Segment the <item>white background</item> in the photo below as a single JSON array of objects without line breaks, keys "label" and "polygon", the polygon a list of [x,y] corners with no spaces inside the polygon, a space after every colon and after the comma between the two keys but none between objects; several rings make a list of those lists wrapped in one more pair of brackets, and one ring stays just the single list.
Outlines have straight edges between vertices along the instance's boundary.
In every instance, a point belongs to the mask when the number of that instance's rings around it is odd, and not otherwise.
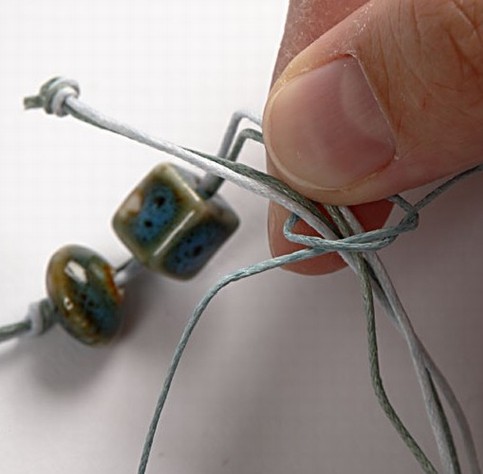
[{"label": "white background", "polygon": [[[53,251],[70,242],[90,246],[117,265],[129,255],[110,229],[110,220],[119,203],[156,163],[170,158],[73,120],[47,116],[41,111],[22,112],[21,97],[35,93],[43,82],[59,73],[79,80],[83,99],[107,113],[180,144],[214,152],[231,112],[240,107],[262,111],[283,26],[286,3],[278,0],[130,1],[2,1],[0,8],[0,323],[22,319],[29,302],[44,297],[44,269]],[[327,277],[299,277],[278,270],[232,286],[211,305],[188,348],[175,380],[155,443],[148,472],[176,474],[329,473],[415,473],[418,467],[379,409],[369,383],[364,322],[356,279],[346,270]],[[126,322],[121,337],[106,349],[84,348],[56,328],[42,338],[4,344],[0,349],[0,473],[134,474],[145,434],[173,349],[189,314],[206,289],[226,272],[268,257],[265,226],[266,202],[228,184],[222,192],[242,216],[242,228],[202,274],[191,282],[178,283],[148,273],[128,287],[125,306]],[[483,260],[482,175],[460,185],[423,212],[419,231],[402,237],[382,254],[417,330],[457,392],[472,425],[480,455],[483,459]],[[434,460],[435,450],[424,415],[418,388],[406,350],[397,333],[381,314],[378,320],[383,375],[389,394],[404,421]],[[252,145],[242,157],[250,165],[263,167],[264,150]]]}]

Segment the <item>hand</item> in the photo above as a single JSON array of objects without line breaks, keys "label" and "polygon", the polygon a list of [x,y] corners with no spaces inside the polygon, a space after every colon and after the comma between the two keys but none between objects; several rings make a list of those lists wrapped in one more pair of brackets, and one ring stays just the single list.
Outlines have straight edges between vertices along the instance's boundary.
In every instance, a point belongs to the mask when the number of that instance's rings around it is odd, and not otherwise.
[{"label": "hand", "polygon": [[[383,198],[459,172],[483,162],[483,0],[292,0],[274,75],[275,81],[266,105],[263,127],[268,153],[268,169],[301,193],[318,202],[351,206],[366,229],[381,227],[392,208]],[[272,251],[276,256],[299,248],[286,241],[281,230],[288,213],[281,208],[272,204],[269,217],[269,229]],[[330,255],[292,266],[292,270],[309,274],[327,273],[344,266],[337,255]],[[306,225],[298,230],[315,234]]]}]

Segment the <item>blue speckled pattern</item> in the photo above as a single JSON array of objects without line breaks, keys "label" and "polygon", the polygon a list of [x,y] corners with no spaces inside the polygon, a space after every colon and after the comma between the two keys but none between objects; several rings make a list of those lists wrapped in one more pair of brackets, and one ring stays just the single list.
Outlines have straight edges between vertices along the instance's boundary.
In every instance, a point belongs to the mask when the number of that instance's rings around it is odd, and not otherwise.
[{"label": "blue speckled pattern", "polygon": [[179,212],[175,196],[172,189],[167,186],[161,184],[157,186],[152,185],[145,191],[142,206],[138,214],[134,216],[130,224],[132,228],[133,236],[141,243],[146,244],[150,244],[159,239],[167,226],[175,219],[177,212]]},{"label": "blue speckled pattern", "polygon": [[122,296],[113,279],[113,270],[107,262],[94,252],[83,247],[70,245],[63,248],[56,252],[49,262],[47,273],[47,287],[49,296],[56,310],[60,324],[74,337],[85,344],[92,345],[109,342],[119,330],[121,322],[120,307]]},{"label": "blue speckled pattern", "polygon": [[217,250],[229,235],[229,231],[217,221],[208,221],[200,224],[187,231],[173,248],[166,255],[164,264],[167,271],[182,278],[188,278],[197,273]]},{"label": "blue speckled pattern", "polygon": [[71,302],[76,307],[82,308],[82,310],[96,328],[97,331],[105,337],[109,337],[117,332],[119,325],[118,317],[112,317],[118,311],[118,304],[112,298],[109,291],[105,288],[103,284],[97,281],[91,281],[86,284],[71,278],[69,291],[71,294]]}]

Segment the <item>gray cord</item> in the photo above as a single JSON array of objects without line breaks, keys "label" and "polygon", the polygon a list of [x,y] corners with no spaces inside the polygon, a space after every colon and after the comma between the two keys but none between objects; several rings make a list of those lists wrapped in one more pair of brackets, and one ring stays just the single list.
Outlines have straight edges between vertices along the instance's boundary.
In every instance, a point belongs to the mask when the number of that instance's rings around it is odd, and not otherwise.
[{"label": "gray cord", "polygon": [[[445,473],[458,474],[459,470],[458,465],[453,456],[454,448],[449,441],[451,437],[444,431],[447,424],[445,414],[439,410],[440,405],[435,396],[429,372],[425,364],[423,346],[416,334],[391,280],[388,275],[386,270],[377,254],[364,252],[364,257],[378,277],[398,326],[408,346],[422,392],[424,401]],[[363,233],[363,228],[348,208],[342,206],[341,211],[353,231],[357,233]]]},{"label": "gray cord", "polygon": [[55,310],[48,299],[44,299],[40,301],[30,304],[26,316],[22,321],[4,326],[0,328],[0,342],[4,342],[16,338],[24,336],[38,336],[48,331],[56,322]]},{"label": "gray cord", "polygon": [[[250,139],[259,143],[263,144],[263,137],[261,132],[251,129],[245,129],[236,135],[236,140],[230,151],[227,155],[217,155],[221,158],[225,158],[230,161],[236,161],[237,158],[246,141]],[[219,189],[223,183],[224,179],[212,174],[208,173],[203,179],[199,185],[197,190],[199,194],[206,198],[213,196]],[[192,150],[188,150],[198,154],[199,152]]]},{"label": "gray cord", "polygon": [[137,260],[132,258],[116,269],[116,272],[114,276],[114,281],[118,287],[123,287],[127,285],[129,281],[133,280],[136,277],[145,269],[144,265]]},{"label": "gray cord", "polygon": [[3,326],[0,330],[0,342],[3,342],[28,334],[31,328],[31,323],[27,319],[23,321]]},{"label": "gray cord", "polygon": [[[233,158],[228,157],[231,148],[233,149],[232,145],[240,123],[244,118],[261,127],[261,118],[249,111],[244,110],[240,110],[233,113],[224,134],[220,147],[216,155],[221,158],[227,158],[234,161]],[[223,179],[215,175],[207,174],[200,184],[199,189],[200,192],[208,197],[216,193],[216,192],[223,182]],[[231,156],[236,158],[237,154],[231,152]],[[261,138],[261,133],[258,132],[260,136]],[[254,136],[253,139],[257,139]]]}]

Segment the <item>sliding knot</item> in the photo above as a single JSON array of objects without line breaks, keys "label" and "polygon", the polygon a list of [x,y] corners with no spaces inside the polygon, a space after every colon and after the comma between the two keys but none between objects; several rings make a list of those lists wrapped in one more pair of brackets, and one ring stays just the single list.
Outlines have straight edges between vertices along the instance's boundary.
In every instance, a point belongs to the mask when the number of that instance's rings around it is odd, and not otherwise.
[{"label": "sliding knot", "polygon": [[67,115],[67,113],[64,109],[64,105],[67,98],[72,97],[78,98],[80,91],[78,83],[74,80],[61,77],[57,77],[50,80],[41,87],[38,95],[24,98],[24,106],[26,109],[35,108],[42,108],[49,114],[54,114],[60,117]]},{"label": "sliding knot", "polygon": [[[364,231],[336,239],[329,239],[318,236],[312,236],[296,233],[293,231],[295,224],[301,219],[293,213],[286,221],[283,228],[283,234],[287,240],[321,252],[322,253],[341,252],[358,253],[378,251],[394,242],[400,234],[416,229],[419,221],[418,209],[399,196],[395,196],[390,199],[407,213],[397,225],[392,226],[369,231]],[[362,229],[359,223],[352,217],[358,227]]]}]

